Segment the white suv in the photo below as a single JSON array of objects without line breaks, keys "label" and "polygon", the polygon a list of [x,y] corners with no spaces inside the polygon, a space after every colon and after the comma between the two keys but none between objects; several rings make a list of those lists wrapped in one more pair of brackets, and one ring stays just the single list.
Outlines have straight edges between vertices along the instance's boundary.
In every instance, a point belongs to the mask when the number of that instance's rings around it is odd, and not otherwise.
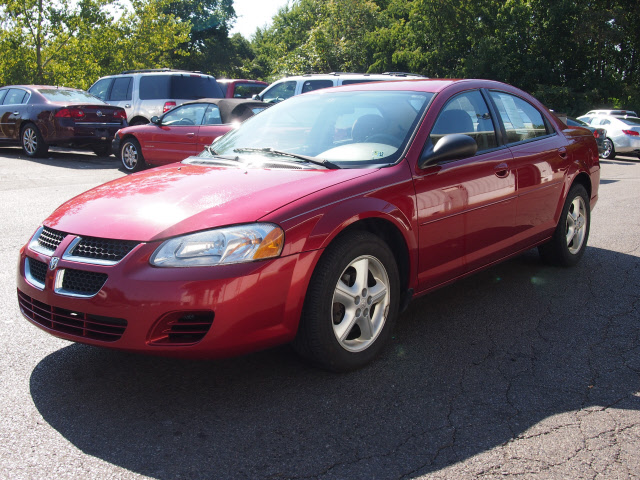
[{"label": "white suv", "polygon": [[89,88],[90,93],[108,103],[125,108],[129,125],[147,124],[153,116],[160,116],[170,109],[187,101],[203,98],[224,98],[224,93],[216,81],[215,77],[201,73],[167,69],[137,70],[125,71],[120,74],[102,77]]},{"label": "white suv", "polygon": [[276,103],[296,95],[319,89],[343,85],[358,83],[373,82],[395,80],[418,79],[425,79],[423,76],[398,72],[386,72],[381,74],[336,73],[322,74],[310,74],[287,77],[279,80],[273,83],[259,94],[253,96],[254,99],[263,101],[269,103]]}]

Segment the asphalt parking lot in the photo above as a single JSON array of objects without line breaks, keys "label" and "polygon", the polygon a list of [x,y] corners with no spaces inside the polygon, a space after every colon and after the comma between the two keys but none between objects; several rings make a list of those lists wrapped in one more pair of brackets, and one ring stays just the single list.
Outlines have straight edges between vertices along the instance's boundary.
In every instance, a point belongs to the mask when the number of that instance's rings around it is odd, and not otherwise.
[{"label": "asphalt parking lot", "polygon": [[146,478],[167,479],[516,479],[619,479],[640,478],[640,160],[628,156],[602,162],[600,200],[593,212],[589,246],[581,263],[570,270],[543,266],[535,250],[414,301],[398,321],[392,343],[379,360],[360,371],[338,375],[310,368],[284,347],[239,358],[205,362],[183,361],[112,352],[55,339],[22,319],[16,299],[15,273],[18,251],[42,221],[58,204],[100,183],[125,175],[116,159],[75,152],[52,151],[47,159],[23,159],[18,148],[0,148],[0,250],[4,267],[0,273],[0,303],[5,313],[0,319],[0,479]]}]

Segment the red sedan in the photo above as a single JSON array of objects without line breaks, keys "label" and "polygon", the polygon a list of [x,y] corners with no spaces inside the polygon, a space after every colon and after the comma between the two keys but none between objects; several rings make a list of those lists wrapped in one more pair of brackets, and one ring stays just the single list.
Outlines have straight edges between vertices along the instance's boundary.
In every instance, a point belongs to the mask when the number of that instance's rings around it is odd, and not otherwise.
[{"label": "red sedan", "polygon": [[177,162],[202,151],[218,137],[236,127],[243,121],[271,105],[259,101],[238,99],[201,99],[185,103],[168,111],[159,118],[154,116],[149,124],[128,127],[118,131],[113,140],[113,150],[122,163],[125,170],[132,172],[143,169],[147,165],[154,166]]},{"label": "red sedan", "polygon": [[0,88],[0,144],[21,145],[26,156],[33,157],[45,156],[50,146],[55,146],[92,149],[98,155],[109,154],[112,140],[116,131],[128,124],[124,108],[110,105],[82,90],[53,86],[16,85]]},{"label": "red sedan", "polygon": [[590,213],[598,198],[600,169],[596,142],[588,130],[567,127],[533,97],[509,85],[486,80],[420,80],[355,85],[322,90],[291,98],[250,119],[214,143],[208,151],[179,163],[118,179],[73,198],[50,215],[21,250],[17,280],[19,304],[24,317],[51,334],[77,342],[130,351],[195,358],[235,355],[289,342],[302,355],[323,368],[340,371],[357,368],[372,360],[387,343],[398,314],[413,298],[537,246],[545,261],[564,267],[576,264],[585,252],[590,228]]}]

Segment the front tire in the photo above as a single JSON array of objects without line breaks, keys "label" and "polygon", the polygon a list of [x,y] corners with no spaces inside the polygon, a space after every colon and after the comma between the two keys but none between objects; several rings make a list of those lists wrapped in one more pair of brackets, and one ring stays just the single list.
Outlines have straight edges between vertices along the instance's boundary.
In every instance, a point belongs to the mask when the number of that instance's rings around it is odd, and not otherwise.
[{"label": "front tire", "polygon": [[45,156],[48,151],[49,146],[47,145],[38,128],[33,124],[29,123],[22,128],[21,133],[21,143],[23,151],[27,156],[32,158]]},{"label": "front tire", "polygon": [[389,247],[378,237],[368,232],[359,231],[349,233],[337,238],[325,251],[314,271],[309,285],[297,334],[292,346],[298,353],[319,367],[338,372],[354,370],[367,364],[381,352],[387,342],[398,312],[399,292],[399,275],[396,261]]},{"label": "front tire", "polygon": [[540,246],[539,251],[543,260],[550,264],[567,267],[577,264],[586,249],[590,228],[590,207],[588,194],[584,186],[576,183],[570,190],[564,205],[560,219],[553,236],[549,242]]},{"label": "front tire", "polygon": [[604,150],[601,156],[604,159],[614,159],[616,155],[614,144],[610,138],[605,138],[604,143],[603,141],[604,149]]},{"label": "front tire", "polygon": [[142,170],[145,166],[145,162],[139,142],[134,138],[127,138],[122,144],[120,152],[120,156],[124,169],[129,172],[134,172]]}]

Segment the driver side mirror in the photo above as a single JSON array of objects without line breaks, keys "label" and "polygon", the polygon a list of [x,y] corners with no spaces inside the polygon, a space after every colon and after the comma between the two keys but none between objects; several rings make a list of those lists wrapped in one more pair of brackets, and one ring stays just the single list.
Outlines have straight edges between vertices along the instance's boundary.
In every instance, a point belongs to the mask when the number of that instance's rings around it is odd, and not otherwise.
[{"label": "driver side mirror", "polygon": [[263,99],[261,99],[259,94],[254,94],[251,98],[253,99],[251,100],[256,100],[260,101]]},{"label": "driver side mirror", "polygon": [[150,121],[154,124],[159,125],[161,124],[161,119],[157,116],[153,116]]},{"label": "driver side mirror", "polygon": [[472,137],[462,134],[448,134],[440,138],[434,147],[430,140],[421,156],[418,165],[421,169],[433,164],[444,161],[454,160],[471,157],[475,155],[477,151],[477,143]]}]

